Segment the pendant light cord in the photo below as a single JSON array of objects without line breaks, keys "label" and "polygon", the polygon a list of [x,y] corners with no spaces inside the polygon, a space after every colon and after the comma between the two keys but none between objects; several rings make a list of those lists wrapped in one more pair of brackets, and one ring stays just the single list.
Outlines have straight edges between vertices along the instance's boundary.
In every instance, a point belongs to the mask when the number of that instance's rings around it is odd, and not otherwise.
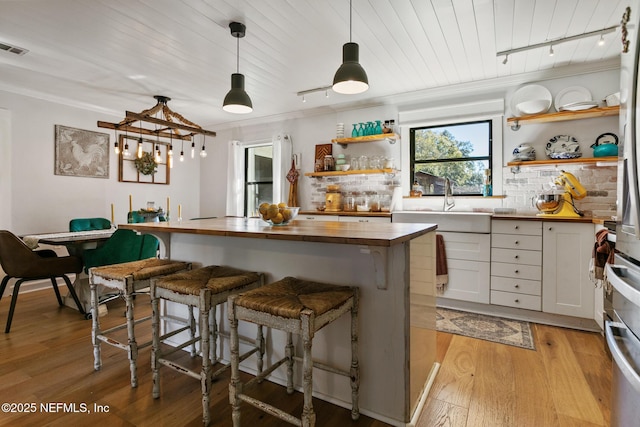
[{"label": "pendant light cord", "polygon": [[239,37],[237,37],[237,73],[239,73]]},{"label": "pendant light cord", "polygon": [[348,41],[352,42],[352,0],[350,0],[350,40]]}]

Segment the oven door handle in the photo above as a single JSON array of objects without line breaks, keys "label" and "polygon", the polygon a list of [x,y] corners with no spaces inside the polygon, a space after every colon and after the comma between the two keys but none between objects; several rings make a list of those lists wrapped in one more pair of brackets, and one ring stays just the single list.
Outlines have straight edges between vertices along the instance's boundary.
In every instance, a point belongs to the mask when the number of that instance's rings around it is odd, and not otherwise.
[{"label": "oven door handle", "polygon": [[623,323],[605,321],[605,334],[608,346],[611,352],[613,358],[617,366],[630,385],[640,394],[640,375],[634,368],[625,355],[626,352],[622,350],[620,343],[622,342],[624,346],[629,346],[636,347],[640,347],[638,340],[628,330]]},{"label": "oven door handle", "polygon": [[[636,306],[640,307],[640,292],[638,289],[628,282],[633,280],[635,277],[640,278],[640,275],[633,270],[629,270],[627,266],[607,263],[605,266],[606,278],[609,282],[619,293]],[[627,276],[627,281],[622,277]],[[640,282],[637,282],[638,286],[640,287]]]}]

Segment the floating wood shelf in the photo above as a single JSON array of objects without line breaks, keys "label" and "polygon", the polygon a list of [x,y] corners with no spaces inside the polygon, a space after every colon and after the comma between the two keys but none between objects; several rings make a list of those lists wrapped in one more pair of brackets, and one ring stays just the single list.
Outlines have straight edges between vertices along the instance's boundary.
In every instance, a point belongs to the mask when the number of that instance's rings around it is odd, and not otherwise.
[{"label": "floating wood shelf", "polygon": [[522,161],[518,161],[508,162],[506,166],[531,166],[550,165],[573,164],[584,164],[602,162],[617,162],[618,158],[617,156],[610,156],[608,157],[578,158],[570,159],[550,159],[544,160]]},{"label": "floating wood shelf", "polygon": [[359,143],[376,141],[383,140],[387,140],[391,143],[395,143],[395,140],[399,138],[398,134],[390,133],[385,134],[371,135],[366,136],[346,138],[342,138],[332,139],[332,142],[345,145],[353,143]]},{"label": "floating wood shelf", "polygon": [[337,171],[316,172],[306,173],[305,172],[305,176],[316,177],[339,176],[347,175],[366,174],[374,174],[393,173],[396,171],[393,169],[369,169],[365,170],[359,170]]},{"label": "floating wood shelf", "polygon": [[577,111],[564,111],[552,113],[539,114],[520,117],[513,117],[507,118],[507,123],[510,124],[513,130],[518,130],[520,125],[525,124],[541,123],[565,121],[592,118],[611,116],[619,114],[620,106],[612,106],[610,107],[603,107]]}]

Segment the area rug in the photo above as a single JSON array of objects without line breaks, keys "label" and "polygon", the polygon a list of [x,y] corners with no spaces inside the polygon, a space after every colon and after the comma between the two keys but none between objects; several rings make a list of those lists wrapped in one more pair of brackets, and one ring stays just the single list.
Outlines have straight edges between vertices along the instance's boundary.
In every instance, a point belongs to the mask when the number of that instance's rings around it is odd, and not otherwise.
[{"label": "area rug", "polygon": [[454,310],[438,307],[437,310],[436,321],[437,330],[454,334],[510,345],[527,349],[535,350],[531,328],[529,322],[502,318],[486,315]]}]

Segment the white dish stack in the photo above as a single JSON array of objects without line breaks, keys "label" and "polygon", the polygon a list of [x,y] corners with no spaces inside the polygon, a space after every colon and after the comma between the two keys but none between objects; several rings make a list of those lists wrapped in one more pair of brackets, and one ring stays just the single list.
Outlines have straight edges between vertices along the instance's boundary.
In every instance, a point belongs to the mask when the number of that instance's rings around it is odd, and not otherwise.
[{"label": "white dish stack", "polygon": [[338,123],[336,126],[336,138],[344,138],[344,123]]}]

